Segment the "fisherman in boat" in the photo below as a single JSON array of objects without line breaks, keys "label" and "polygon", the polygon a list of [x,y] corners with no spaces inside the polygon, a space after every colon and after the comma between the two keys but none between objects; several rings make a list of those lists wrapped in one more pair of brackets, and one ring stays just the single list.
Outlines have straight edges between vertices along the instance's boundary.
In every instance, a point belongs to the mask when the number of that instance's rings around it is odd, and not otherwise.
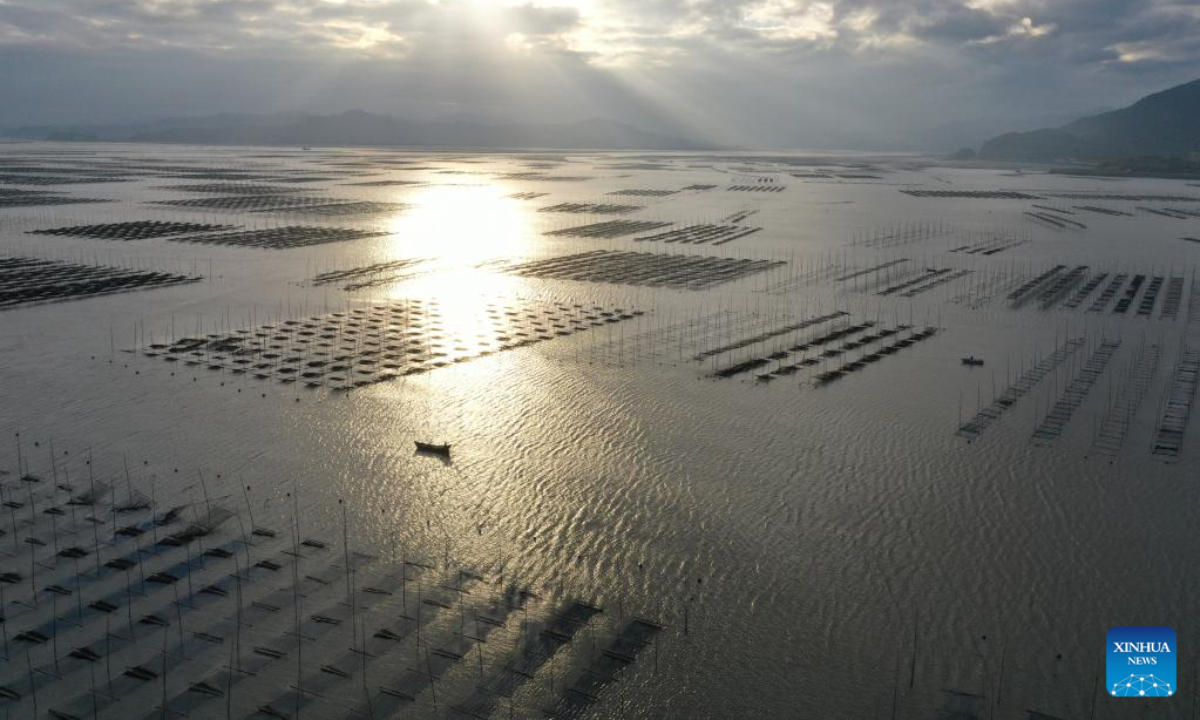
[{"label": "fisherman in boat", "polygon": [[418,452],[433,454],[448,458],[450,457],[451,446],[448,444],[437,444],[418,441],[414,441]]}]

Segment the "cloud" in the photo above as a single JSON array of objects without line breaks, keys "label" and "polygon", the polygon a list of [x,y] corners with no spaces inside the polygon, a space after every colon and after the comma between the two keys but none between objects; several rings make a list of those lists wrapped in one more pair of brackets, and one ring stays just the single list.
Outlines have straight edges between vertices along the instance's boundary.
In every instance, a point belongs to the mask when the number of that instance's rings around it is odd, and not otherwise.
[{"label": "cloud", "polygon": [[[682,129],[718,141],[766,145],[868,145],[904,148],[970,140],[971,130],[947,134],[945,127],[975,128],[978,135],[1116,105],[1200,74],[1200,9],[1186,0],[0,0],[0,88],[11,101],[0,107],[0,124],[126,119],[135,114],[177,115],[202,112],[292,110],[334,112],[354,107],[424,116],[464,112],[525,120],[567,120],[601,114],[663,130]],[[46,88],[71,88],[80,102],[71,103]]]}]

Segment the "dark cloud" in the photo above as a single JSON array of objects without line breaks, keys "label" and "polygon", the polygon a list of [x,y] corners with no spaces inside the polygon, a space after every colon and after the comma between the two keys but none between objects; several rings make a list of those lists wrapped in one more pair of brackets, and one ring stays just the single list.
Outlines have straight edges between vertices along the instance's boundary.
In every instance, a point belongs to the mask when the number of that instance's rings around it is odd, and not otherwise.
[{"label": "dark cloud", "polygon": [[1013,20],[975,8],[954,4],[943,6],[911,23],[907,23],[909,32],[915,37],[939,43],[961,43],[987,40],[1005,35],[1013,24]]}]

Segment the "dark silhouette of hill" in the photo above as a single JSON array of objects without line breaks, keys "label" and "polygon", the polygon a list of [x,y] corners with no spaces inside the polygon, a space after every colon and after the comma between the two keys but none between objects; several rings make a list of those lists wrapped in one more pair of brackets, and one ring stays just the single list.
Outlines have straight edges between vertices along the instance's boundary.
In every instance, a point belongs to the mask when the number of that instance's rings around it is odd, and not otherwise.
[{"label": "dark silhouette of hill", "polygon": [[1060,160],[1102,161],[1120,158],[1159,156],[1185,158],[1200,151],[1200,79],[1146,97],[1125,108],[1080,119],[1057,128],[1005,134],[986,142],[979,153],[980,158],[990,159],[1046,162]]}]

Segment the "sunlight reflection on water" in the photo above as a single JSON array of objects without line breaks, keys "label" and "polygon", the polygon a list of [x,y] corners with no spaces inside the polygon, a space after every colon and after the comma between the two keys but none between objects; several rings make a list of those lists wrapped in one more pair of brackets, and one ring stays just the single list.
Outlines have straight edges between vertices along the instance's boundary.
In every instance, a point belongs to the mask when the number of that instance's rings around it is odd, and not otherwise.
[{"label": "sunlight reflection on water", "polygon": [[438,185],[421,188],[405,199],[412,207],[397,213],[386,225],[393,235],[387,249],[395,258],[416,256],[433,257],[456,266],[468,266],[493,257],[527,254],[536,240],[531,217],[533,210],[519,201],[504,196],[513,190],[504,185]]}]

